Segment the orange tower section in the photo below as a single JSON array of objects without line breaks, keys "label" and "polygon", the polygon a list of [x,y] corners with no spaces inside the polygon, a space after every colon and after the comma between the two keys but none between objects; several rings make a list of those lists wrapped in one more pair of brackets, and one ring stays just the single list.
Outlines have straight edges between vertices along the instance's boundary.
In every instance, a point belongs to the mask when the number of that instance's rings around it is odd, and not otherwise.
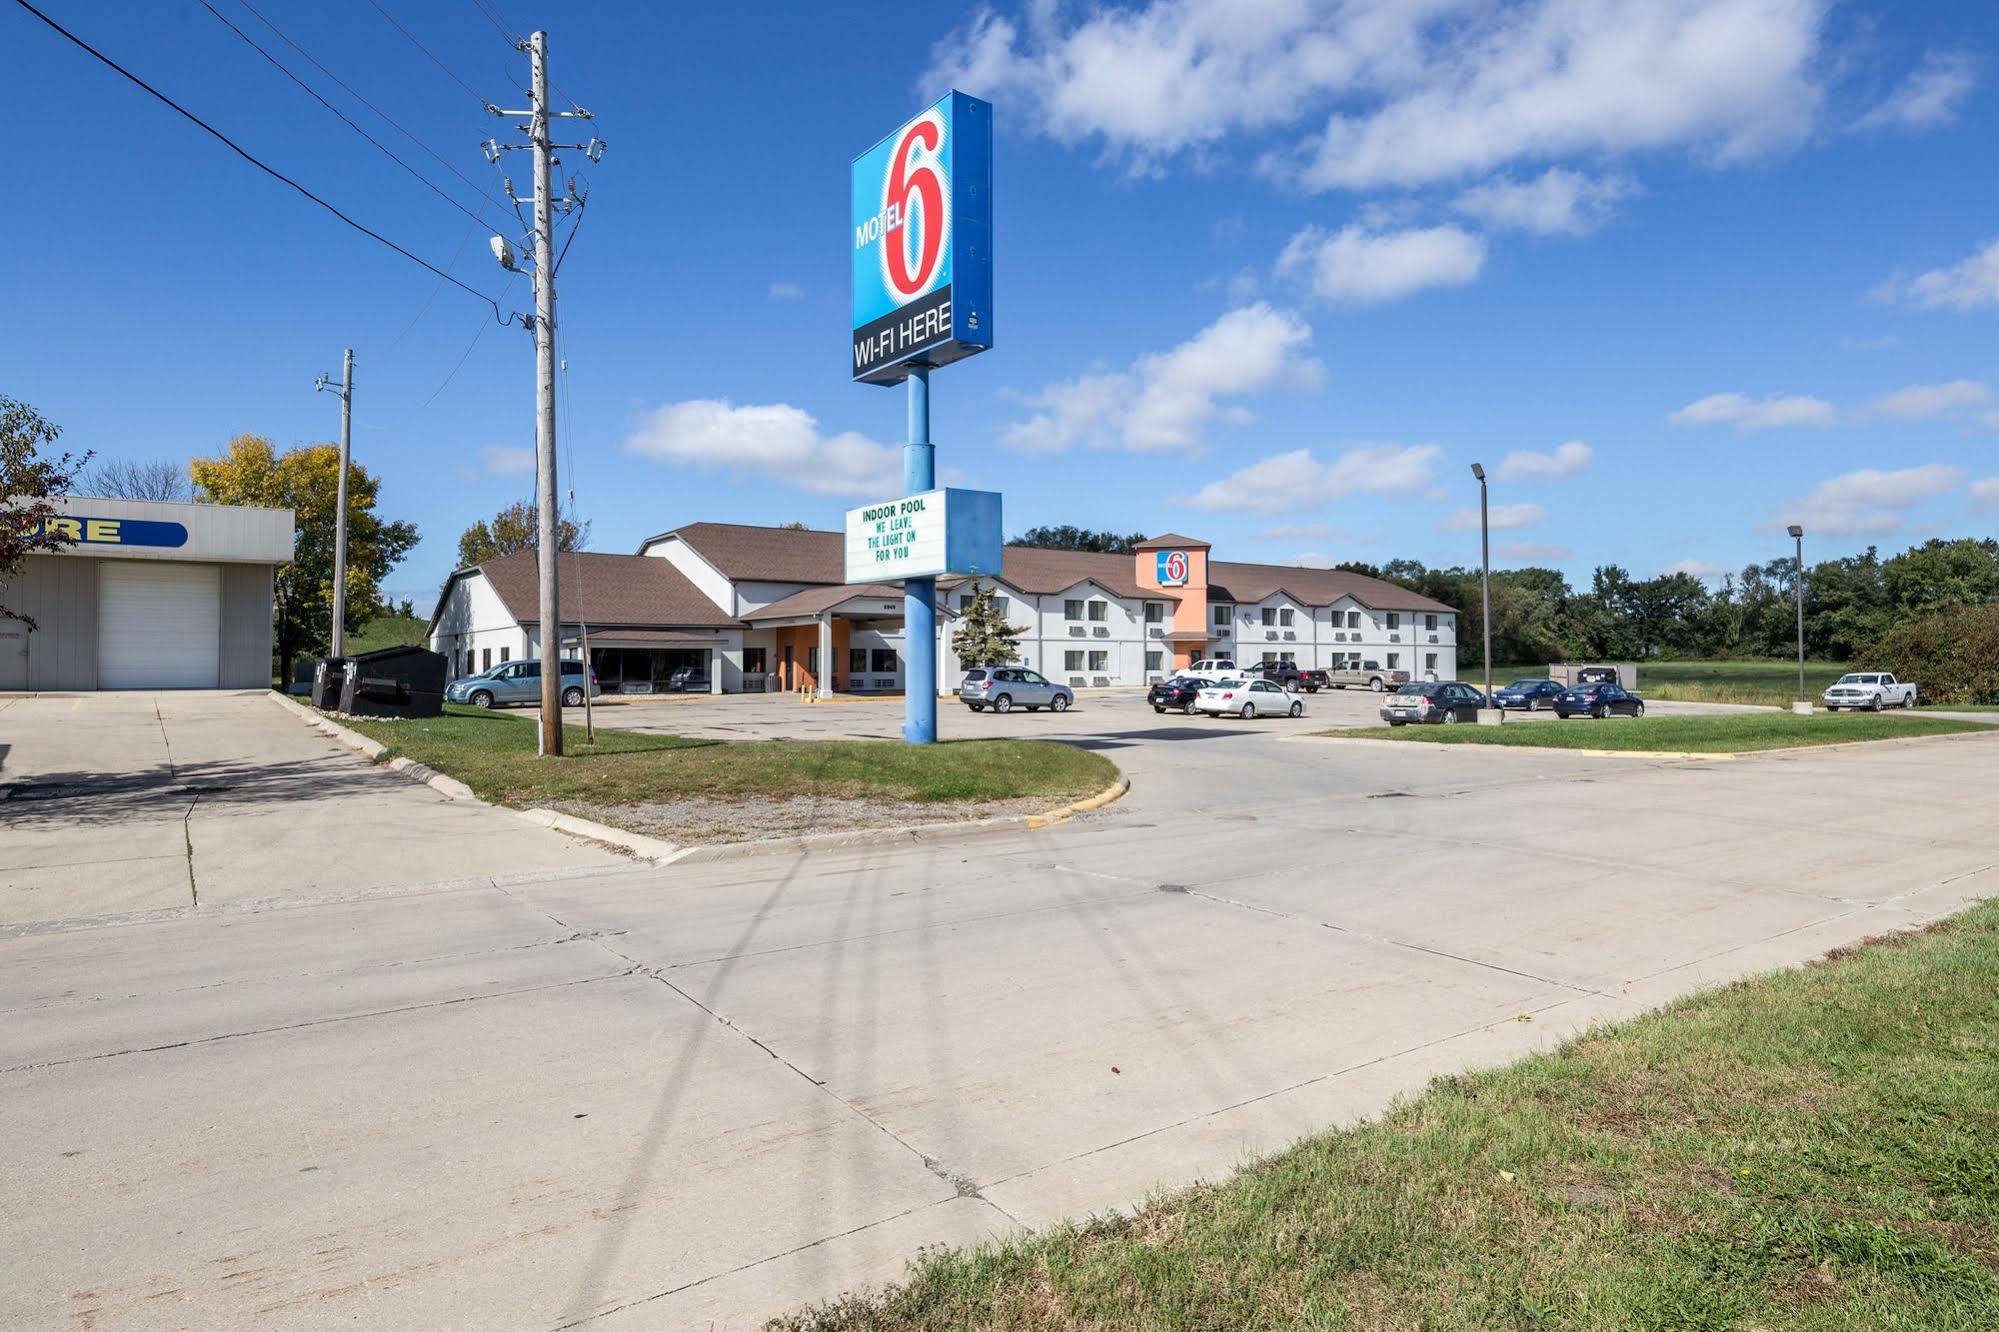
[{"label": "orange tower section", "polygon": [[1135,556],[1137,584],[1148,593],[1175,604],[1171,620],[1160,640],[1168,646],[1175,669],[1183,669],[1207,654],[1210,630],[1208,625],[1209,543],[1175,533],[1166,533],[1137,544]]}]

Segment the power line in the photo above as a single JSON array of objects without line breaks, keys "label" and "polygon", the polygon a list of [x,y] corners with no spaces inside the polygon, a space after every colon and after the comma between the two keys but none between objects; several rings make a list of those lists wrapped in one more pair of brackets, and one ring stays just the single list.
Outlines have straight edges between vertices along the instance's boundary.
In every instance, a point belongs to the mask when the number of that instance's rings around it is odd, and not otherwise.
[{"label": "power line", "polygon": [[434,64],[468,93],[476,99],[484,109],[493,110],[493,105],[465,80],[426,47],[377,0],[368,0],[369,4],[393,26],[414,46]]},{"label": "power line", "polygon": [[[526,39],[506,22],[494,0],[470,0],[473,6],[493,25],[510,47],[518,51],[526,48]],[[550,79],[548,88],[569,103],[572,110],[581,110],[580,105]]]},{"label": "power line", "polygon": [[479,193],[490,203],[497,203],[490,190],[483,189],[453,163],[352,87],[277,26],[248,0],[239,0],[240,4],[282,40],[327,77],[439,163],[470,188]]},{"label": "power line", "polygon": [[340,209],[291,178],[260,160],[214,127],[58,23],[26,0],[15,0],[16,4],[80,49],[141,89],[222,143],[254,167],[291,188],[357,231],[371,238],[484,302],[492,308],[495,319],[505,325],[515,317],[503,315],[495,300],[350,217]]},{"label": "power line", "polygon": [[205,0],[196,0],[203,8],[327,110],[379,151],[446,202],[475,221],[480,221],[479,215],[448,194],[430,179],[373,137],[300,78],[267,50]]}]

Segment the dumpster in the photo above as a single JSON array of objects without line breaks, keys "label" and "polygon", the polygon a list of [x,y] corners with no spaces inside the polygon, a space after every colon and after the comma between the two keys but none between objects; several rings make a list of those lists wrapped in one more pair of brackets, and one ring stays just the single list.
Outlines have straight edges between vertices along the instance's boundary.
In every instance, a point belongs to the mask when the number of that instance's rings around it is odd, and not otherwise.
[{"label": "dumpster", "polygon": [[441,714],[448,664],[446,657],[417,646],[389,647],[349,658],[340,696],[340,711],[349,715],[388,717],[433,717]]},{"label": "dumpster", "polygon": [[339,709],[346,672],[347,659],[339,657],[323,657],[315,660],[312,681],[309,691],[309,701],[313,707],[330,711]]}]

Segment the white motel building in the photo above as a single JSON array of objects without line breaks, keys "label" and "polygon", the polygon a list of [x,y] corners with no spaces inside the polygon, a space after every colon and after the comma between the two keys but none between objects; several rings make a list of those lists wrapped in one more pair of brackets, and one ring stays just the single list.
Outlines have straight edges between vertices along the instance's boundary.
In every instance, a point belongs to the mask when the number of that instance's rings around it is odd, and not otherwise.
[{"label": "white motel building", "polygon": [[[961,669],[950,645],[958,615],[978,585],[990,586],[1019,635],[1020,663],[1076,688],[1140,685],[1204,658],[1231,658],[1240,664],[1289,658],[1305,670],[1369,662],[1443,680],[1456,679],[1457,614],[1452,608],[1391,583],[1343,571],[1210,560],[1207,542],[1169,533],[1124,556],[1007,546],[999,576],[939,580],[940,687],[950,689]],[[567,553],[560,557],[563,656],[578,656],[586,626],[591,658],[605,692],[644,693],[691,686],[717,692],[811,689],[840,694],[900,690],[904,665],[901,587],[844,583],[844,533],[703,522],[648,537],[634,555]],[[431,648],[449,657],[454,678],[541,654],[536,555],[525,550],[453,572],[442,591],[430,627]]]}]

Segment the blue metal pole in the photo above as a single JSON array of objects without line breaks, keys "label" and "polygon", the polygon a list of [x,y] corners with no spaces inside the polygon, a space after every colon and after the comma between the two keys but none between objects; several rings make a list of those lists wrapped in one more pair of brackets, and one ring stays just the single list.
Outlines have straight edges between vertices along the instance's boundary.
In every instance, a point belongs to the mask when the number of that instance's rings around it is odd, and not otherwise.
[{"label": "blue metal pole", "polygon": [[[937,639],[934,576],[905,580],[904,614],[905,634],[905,741],[911,744],[935,744],[937,731]],[[904,465],[906,494],[927,492],[935,487],[934,449],[930,441],[929,366],[916,366],[908,376],[908,427]]]}]

